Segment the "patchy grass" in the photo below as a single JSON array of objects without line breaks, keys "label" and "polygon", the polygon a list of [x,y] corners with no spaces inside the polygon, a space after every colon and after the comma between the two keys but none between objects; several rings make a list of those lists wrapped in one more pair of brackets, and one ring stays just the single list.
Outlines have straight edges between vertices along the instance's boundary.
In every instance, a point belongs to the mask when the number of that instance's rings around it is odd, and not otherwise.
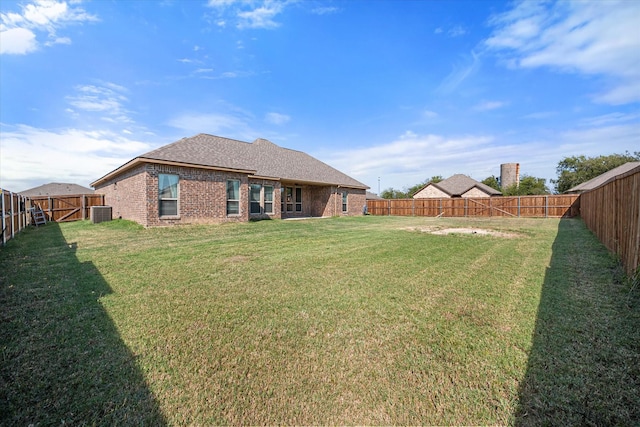
[{"label": "patchy grass", "polygon": [[[627,282],[616,279],[615,262],[578,220],[491,219],[483,220],[369,217],[297,221],[266,221],[241,224],[143,229],[129,222],[52,224],[27,231],[0,250],[1,357],[0,410],[8,424],[171,424],[603,424],[634,424],[640,415],[638,370],[640,303]],[[479,234],[433,235],[421,229],[471,228],[509,234],[510,238]]]}]

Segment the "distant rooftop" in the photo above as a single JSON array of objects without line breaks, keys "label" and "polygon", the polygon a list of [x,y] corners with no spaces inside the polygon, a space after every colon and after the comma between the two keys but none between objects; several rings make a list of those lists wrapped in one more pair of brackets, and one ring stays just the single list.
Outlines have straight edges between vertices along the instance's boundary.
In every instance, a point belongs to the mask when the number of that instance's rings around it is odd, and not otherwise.
[{"label": "distant rooftop", "polygon": [[29,197],[46,196],[79,195],[80,194],[93,194],[95,190],[72,183],[50,183],[22,191],[18,194]]}]

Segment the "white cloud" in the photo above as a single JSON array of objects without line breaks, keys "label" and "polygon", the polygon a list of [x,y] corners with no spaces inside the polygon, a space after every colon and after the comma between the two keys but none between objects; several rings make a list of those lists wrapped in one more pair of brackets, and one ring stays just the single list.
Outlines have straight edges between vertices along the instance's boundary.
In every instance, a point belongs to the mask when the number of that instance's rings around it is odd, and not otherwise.
[{"label": "white cloud", "polygon": [[123,164],[132,158],[151,149],[150,145],[109,131],[89,131],[77,129],[53,130],[42,129],[24,125],[11,126],[2,124],[0,135],[0,163],[2,167],[1,186],[15,192],[50,182],[71,182],[87,186],[94,180]]},{"label": "white cloud", "polygon": [[0,14],[1,47],[0,54],[25,54],[35,51],[38,45],[36,32],[47,32],[50,39],[45,45],[50,46],[57,44],[71,44],[71,39],[67,37],[59,37],[55,34],[58,30],[72,23],[77,23],[97,21],[97,17],[89,14],[83,9],[79,7],[70,6],[71,3],[48,0],[37,0],[32,3],[21,6],[21,13],[10,12]]},{"label": "white cloud", "polygon": [[460,25],[457,25],[449,29],[448,33],[447,33],[449,37],[454,37],[452,38],[459,37],[464,35],[468,32],[465,28]]},{"label": "white cloud", "polygon": [[475,73],[480,66],[480,56],[472,51],[470,56],[466,56],[462,58],[461,62],[453,65],[453,69],[449,75],[444,80],[438,87],[436,91],[447,94],[452,92],[469,77]]},{"label": "white cloud", "polygon": [[500,174],[500,163],[520,162],[522,173],[548,180],[556,178],[556,166],[563,158],[577,155],[594,156],[637,151],[637,143],[640,139],[640,128],[637,114],[611,114],[587,120],[579,127],[543,136],[489,135],[464,135],[460,136],[428,134],[423,136],[409,131],[389,142],[373,146],[312,153],[318,158],[368,185],[376,192],[378,176],[381,180],[381,190],[391,187],[398,189],[409,187],[435,175],[450,176],[457,173],[466,174],[477,180]]},{"label": "white cloud", "polygon": [[24,28],[11,28],[11,29],[0,31],[0,54],[26,54],[35,51],[37,47],[36,35],[31,30]]},{"label": "white cloud", "polygon": [[184,113],[169,120],[168,125],[181,130],[190,135],[201,133],[207,133],[215,135],[235,135],[235,137],[242,137],[255,138],[254,134],[248,131],[248,119],[239,114],[203,113]]},{"label": "white cloud", "polygon": [[489,111],[501,108],[507,105],[507,103],[506,102],[498,101],[485,101],[475,106],[473,109],[477,111]]},{"label": "white cloud", "polygon": [[312,14],[323,15],[336,13],[340,11],[340,9],[336,7],[317,7],[311,10]]},{"label": "white cloud", "polygon": [[265,114],[265,120],[269,123],[277,125],[281,125],[286,123],[290,121],[290,116],[283,114],[272,112]]},{"label": "white cloud", "polygon": [[78,110],[84,113],[97,113],[102,120],[114,123],[132,123],[133,121],[129,116],[130,112],[124,108],[124,103],[128,102],[128,98],[125,95],[127,89],[119,85],[109,82],[102,82],[98,85],[89,85],[77,86],[75,94],[67,97],[67,101],[76,109],[69,110],[76,119],[80,116]]},{"label": "white cloud", "polygon": [[640,3],[631,1],[586,2],[564,2],[542,3],[522,1],[509,11],[491,18],[489,22],[494,28],[493,34],[484,43],[491,51],[506,52],[508,62],[512,65],[525,68],[548,67],[564,72],[606,76],[609,89],[594,96],[594,101],[612,104],[622,104],[640,101],[640,38],[637,33],[640,20]]},{"label": "white cloud", "polygon": [[[226,26],[226,20],[221,16],[226,14],[228,17],[236,22],[236,27],[240,29],[274,29],[282,25],[275,20],[291,2],[287,0],[210,0],[207,4],[210,8],[214,9],[220,16],[216,21],[218,23],[223,22],[223,25],[216,24],[222,27]],[[327,8],[328,11],[332,8]]]}]

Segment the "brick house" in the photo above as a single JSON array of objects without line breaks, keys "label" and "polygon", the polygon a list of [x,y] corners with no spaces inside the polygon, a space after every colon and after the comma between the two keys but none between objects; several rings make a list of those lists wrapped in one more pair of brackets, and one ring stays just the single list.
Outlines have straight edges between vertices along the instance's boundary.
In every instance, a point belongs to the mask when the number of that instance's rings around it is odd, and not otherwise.
[{"label": "brick house", "polygon": [[462,174],[457,174],[435,184],[431,182],[427,184],[414,194],[413,198],[417,199],[426,198],[454,198],[459,197],[464,198],[479,197],[502,196],[501,192]]},{"label": "brick house", "polygon": [[105,196],[105,205],[111,206],[113,217],[133,220],[146,227],[176,224],[209,223],[236,221],[248,221],[252,219],[360,215],[366,202],[365,192],[369,187],[305,153],[280,147],[264,138],[250,143],[204,134],[199,134],[164,146],[135,158],[92,183],[92,187]]}]

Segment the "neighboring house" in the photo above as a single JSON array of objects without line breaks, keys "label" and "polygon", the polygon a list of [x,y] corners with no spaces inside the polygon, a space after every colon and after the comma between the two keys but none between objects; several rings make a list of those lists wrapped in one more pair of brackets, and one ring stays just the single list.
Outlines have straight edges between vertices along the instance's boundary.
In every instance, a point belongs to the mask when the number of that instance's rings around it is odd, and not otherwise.
[{"label": "neighboring house", "polygon": [[93,194],[95,190],[72,183],[49,183],[26,190],[19,193],[24,196],[32,197],[53,196],[61,196],[76,195]]},{"label": "neighboring house", "polygon": [[611,179],[617,176],[625,173],[635,168],[640,166],[640,161],[638,162],[628,162],[620,166],[606,172],[600,175],[580,184],[569,189],[564,193],[580,193],[594,189],[604,184]]},{"label": "neighboring house", "polygon": [[366,202],[365,193],[369,187],[303,152],[283,148],[265,139],[258,139],[250,143],[204,134],[200,134],[159,148],[137,157],[92,183],[96,191],[105,195],[105,205],[112,206],[113,216],[133,220],[145,226],[236,221],[265,218],[315,217],[342,215],[360,215]]},{"label": "neighboring house", "polygon": [[383,198],[374,193],[367,191],[366,194],[366,200],[384,200]]},{"label": "neighboring house", "polygon": [[428,183],[414,194],[413,198],[417,199],[424,198],[455,198],[460,197],[465,198],[499,196],[503,193],[462,174],[457,174],[437,183]]}]

